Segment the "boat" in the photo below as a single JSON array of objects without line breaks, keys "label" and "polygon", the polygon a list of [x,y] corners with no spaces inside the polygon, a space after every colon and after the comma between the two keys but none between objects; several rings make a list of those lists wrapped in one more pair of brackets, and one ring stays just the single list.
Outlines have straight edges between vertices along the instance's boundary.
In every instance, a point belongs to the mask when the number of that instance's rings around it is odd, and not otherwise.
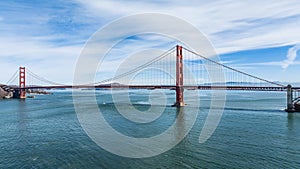
[{"label": "boat", "polygon": [[27,96],[27,98],[35,98],[35,96],[34,95],[31,95]]},{"label": "boat", "polygon": [[8,99],[12,98],[10,97],[12,96],[8,96],[8,95],[3,98]]}]

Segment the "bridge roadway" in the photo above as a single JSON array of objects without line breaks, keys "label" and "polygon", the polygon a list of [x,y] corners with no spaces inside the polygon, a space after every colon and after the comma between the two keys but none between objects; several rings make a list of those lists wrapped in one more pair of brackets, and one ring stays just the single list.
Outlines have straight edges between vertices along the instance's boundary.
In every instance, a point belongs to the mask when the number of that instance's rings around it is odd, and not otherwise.
[{"label": "bridge roadway", "polygon": [[[125,88],[134,89],[147,89],[151,90],[158,89],[166,89],[175,90],[177,86],[167,85],[100,85],[96,86],[82,85],[73,86],[73,85],[65,85],[63,86],[27,86],[24,88],[15,87],[15,89],[62,89],[67,88],[82,89],[86,88],[107,89],[127,89]],[[184,89],[191,90],[239,90],[258,91],[286,91],[286,87],[282,87],[262,86],[212,86],[200,85],[198,86],[183,86]],[[296,90],[300,90],[300,87],[294,87],[291,89]]]}]

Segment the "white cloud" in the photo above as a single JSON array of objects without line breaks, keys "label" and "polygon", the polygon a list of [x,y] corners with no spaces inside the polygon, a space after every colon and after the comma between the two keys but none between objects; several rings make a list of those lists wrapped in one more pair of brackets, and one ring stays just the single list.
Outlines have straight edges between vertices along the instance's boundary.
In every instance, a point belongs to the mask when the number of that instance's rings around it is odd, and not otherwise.
[{"label": "white cloud", "polygon": [[1,62],[0,65],[0,69],[1,79],[0,83],[5,83],[16,70],[17,70],[19,66],[24,66],[30,69],[37,74],[48,79],[63,83],[70,83],[72,80],[73,71],[76,63],[77,56],[79,56],[82,46],[62,46],[58,47],[50,44],[44,43],[37,39],[33,38],[20,37],[19,39],[13,39],[5,37],[0,38],[0,52],[1,50],[0,57]]},{"label": "white cloud", "polygon": [[298,50],[300,50],[300,44],[296,45],[292,47],[289,49],[286,58],[287,56],[287,59],[283,61],[281,66],[282,66],[283,69],[285,69],[289,67],[289,65],[295,64],[295,58],[296,60]]},{"label": "white cloud", "polygon": [[[300,44],[300,5],[299,0],[277,1],[279,0],[245,0],[241,1],[227,0],[217,0],[213,1],[205,0],[194,0],[186,2],[181,0],[165,1],[142,1],[108,0],[95,1],[85,0],[73,0],[80,3],[80,9],[75,13],[77,19],[82,23],[87,25],[73,28],[83,30],[70,35],[63,34],[69,31],[59,34],[52,32],[53,27],[48,27],[47,21],[51,19],[51,15],[46,12],[41,16],[31,16],[31,13],[26,14],[26,22],[19,23],[25,18],[20,18],[17,23],[12,23],[6,24],[0,22],[0,73],[2,74],[1,80],[9,79],[9,77],[17,67],[24,63],[37,73],[52,80],[60,82],[71,82],[76,59],[79,54],[88,35],[92,35],[98,26],[102,26],[117,18],[138,13],[152,12],[169,14],[183,19],[194,25],[207,36],[220,54],[252,49],[264,48]],[[296,64],[295,59],[296,47],[290,49],[289,53],[286,60],[282,62],[274,62],[264,63],[267,65],[277,65],[285,68],[292,64]],[[67,40],[66,44],[58,46],[55,41],[60,39]],[[14,16],[11,18],[19,18],[20,14],[13,12]],[[155,43],[162,44],[162,39],[157,38]],[[0,16],[0,20],[8,20],[6,16]],[[117,49],[123,53],[124,46]],[[134,47],[139,48],[136,42]],[[116,64],[112,62],[111,67]],[[57,21],[58,17],[52,20]],[[70,23],[74,22],[73,18]]]},{"label": "white cloud", "polygon": [[294,44],[300,42],[300,33],[298,29],[300,25],[300,4],[297,0],[283,1],[274,0],[258,1],[248,0],[240,1],[228,0],[206,1],[194,1],[182,3],[183,2],[178,0],[172,1],[155,2],[147,1],[115,1],[105,0],[99,1],[77,0],[82,3],[92,15],[112,20],[122,16],[146,12],[156,12],[170,14],[185,19],[205,33],[217,49],[219,54],[233,52],[242,50],[282,46]]},{"label": "white cloud", "polygon": [[[271,62],[263,62],[247,63],[237,63],[231,64],[229,65],[234,67],[241,66],[249,66],[253,67],[260,66],[258,67],[263,66],[283,66],[284,63],[285,65],[285,61],[273,61]],[[294,65],[300,65],[300,62],[296,61],[295,61],[291,64]]]}]

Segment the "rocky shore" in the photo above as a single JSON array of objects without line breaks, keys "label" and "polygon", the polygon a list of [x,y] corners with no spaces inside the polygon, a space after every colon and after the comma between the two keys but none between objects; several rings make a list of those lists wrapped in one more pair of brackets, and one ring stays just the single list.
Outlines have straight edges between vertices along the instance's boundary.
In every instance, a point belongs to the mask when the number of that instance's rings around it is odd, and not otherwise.
[{"label": "rocky shore", "polygon": [[16,91],[14,89],[8,86],[0,84],[0,99],[6,98],[7,99],[11,98],[13,97],[13,93]]},{"label": "rocky shore", "polygon": [[[16,90],[9,86],[8,86],[1,84],[0,85],[0,99],[9,99],[14,97],[14,93],[17,92]],[[52,94],[52,93],[41,90],[31,90],[29,89],[25,91],[27,92],[25,93],[30,94],[40,94],[44,95],[48,94]]]},{"label": "rocky shore", "polygon": [[46,95],[51,94],[53,93],[42,90],[33,90],[29,89],[25,91],[27,92],[25,93],[30,94],[37,94]]}]

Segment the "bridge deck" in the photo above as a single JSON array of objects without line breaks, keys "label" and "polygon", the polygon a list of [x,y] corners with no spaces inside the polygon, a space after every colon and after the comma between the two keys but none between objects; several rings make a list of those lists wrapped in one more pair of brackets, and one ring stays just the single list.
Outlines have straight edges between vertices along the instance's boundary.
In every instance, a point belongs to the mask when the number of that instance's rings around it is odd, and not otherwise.
[{"label": "bridge deck", "polygon": [[[17,87],[14,89],[56,89],[73,88],[77,89],[84,88],[108,89],[127,89],[125,88],[134,89],[150,89],[148,90],[155,89],[168,89],[175,90],[177,86],[163,85],[108,85],[88,86],[79,85],[81,86],[74,86],[70,85],[68,86],[28,86],[24,88],[21,88]],[[282,87],[262,86],[214,86],[210,86],[201,85],[197,86],[183,86],[184,89],[191,90],[240,90],[259,91],[285,91],[287,87]],[[294,87],[292,88],[299,91],[300,87]]]}]

